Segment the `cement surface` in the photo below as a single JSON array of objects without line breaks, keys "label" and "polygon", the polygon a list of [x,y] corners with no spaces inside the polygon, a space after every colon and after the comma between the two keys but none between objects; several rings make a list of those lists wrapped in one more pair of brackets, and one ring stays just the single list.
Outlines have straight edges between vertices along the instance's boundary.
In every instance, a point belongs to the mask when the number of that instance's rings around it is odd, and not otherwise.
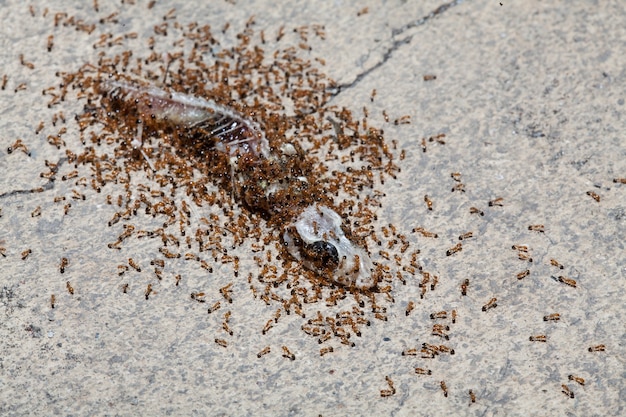
[{"label": "cement surface", "polygon": [[[161,415],[213,416],[224,415],[323,416],[358,415],[617,416],[626,414],[626,185],[612,180],[626,177],[626,44],[626,6],[620,1],[465,1],[445,5],[437,1],[385,1],[283,2],[257,1],[158,3],[150,10],[144,0],[131,5],[101,1],[99,13],[86,1],[31,2],[34,16],[22,1],[0,1],[0,74],[9,76],[0,98],[0,244],[6,251],[0,259],[0,416],[68,415],[152,416]],[[396,181],[385,183],[383,206],[377,214],[381,224],[395,223],[421,251],[419,262],[440,277],[439,287],[420,300],[417,282],[395,286],[387,321],[373,320],[352,349],[335,343],[335,351],[320,358],[318,341],[302,332],[303,318],[287,315],[264,336],[260,331],[276,310],[251,295],[244,277],[233,283],[233,303],[207,316],[207,306],[188,299],[193,287],[163,284],[148,302],[138,284],[123,295],[116,267],[131,257],[145,265],[158,254],[153,243],[136,240],[116,252],[106,247],[120,232],[106,226],[114,211],[99,194],[82,201],[72,200],[68,185],[58,181],[39,194],[26,191],[50,184],[39,175],[60,153],[44,139],[54,128],[35,135],[39,121],[51,119],[41,90],[57,83],[56,71],[73,71],[96,56],[92,45],[102,33],[134,29],[143,45],[154,27],[173,6],[179,23],[199,21],[219,30],[228,21],[234,34],[254,14],[257,29],[273,35],[282,27],[324,24],[327,40],[313,40],[313,53],[326,61],[325,71],[343,87],[333,102],[358,113],[367,105],[372,125],[376,124],[407,153]],[[92,22],[119,10],[119,24],[100,25],[91,36],[54,25],[51,15],[59,10]],[[459,312],[448,341],[432,336],[429,313],[455,309]],[[452,345],[456,353],[432,359],[402,355],[403,350],[421,346],[423,342]],[[211,302],[221,299],[218,289],[234,280],[227,267],[203,285]],[[475,234],[455,256],[444,255],[468,230]],[[394,118],[409,114],[411,124],[396,126],[383,120],[383,109]],[[512,245],[529,245],[534,262],[520,260]],[[252,253],[240,252],[242,278],[252,269]],[[232,311],[232,338],[220,329],[225,310]],[[460,172],[466,192],[452,192],[451,172]],[[203,272],[180,263],[179,272],[202,282]],[[69,122],[82,105],[64,102],[60,107]],[[424,153],[420,139],[445,132],[445,144],[429,142]],[[424,238],[409,232],[419,226],[438,233],[439,239]],[[72,206],[67,216],[53,198],[65,195]],[[6,152],[19,137],[31,152]],[[394,381],[396,394],[383,398],[387,375]],[[494,296],[499,306],[484,313],[480,308]],[[294,361],[282,357],[281,346],[287,346],[297,356]],[[72,260],[65,274],[58,274],[61,257]],[[470,278],[468,296],[460,296],[460,283]],[[557,280],[561,275],[577,281],[576,289]],[[433,370],[431,376],[415,375],[416,366]],[[561,321],[542,321],[550,313],[560,313]],[[45,48],[49,34],[55,35],[52,53]],[[583,386],[567,378],[570,373],[586,380]],[[426,210],[424,194],[433,199],[433,211]],[[409,317],[404,313],[410,300],[417,305]],[[576,395],[573,399],[561,392],[563,383]],[[268,345],[272,352],[258,359],[256,354]],[[536,335],[547,335],[547,342],[529,342]],[[215,338],[229,339],[227,348],[216,345]],[[487,202],[499,197],[504,205],[489,207]],[[544,224],[544,233],[527,230],[537,224]],[[65,290],[68,279],[76,289],[73,296]],[[515,276],[528,268],[531,274],[519,281]],[[469,213],[472,205],[484,211],[484,216]],[[606,351],[588,352],[588,348],[603,344]],[[445,398],[439,382],[445,380],[449,394]],[[311,312],[329,309],[322,303],[311,308]],[[564,270],[551,266],[550,259],[559,260]],[[56,307],[50,308],[50,294],[56,294]],[[34,68],[20,64],[20,53]],[[599,203],[586,193],[592,191],[601,197]],[[469,389],[476,394],[476,403],[470,403]],[[138,272],[129,279],[143,282]],[[33,250],[24,261],[20,253]],[[31,217],[38,206],[42,215]]]}]

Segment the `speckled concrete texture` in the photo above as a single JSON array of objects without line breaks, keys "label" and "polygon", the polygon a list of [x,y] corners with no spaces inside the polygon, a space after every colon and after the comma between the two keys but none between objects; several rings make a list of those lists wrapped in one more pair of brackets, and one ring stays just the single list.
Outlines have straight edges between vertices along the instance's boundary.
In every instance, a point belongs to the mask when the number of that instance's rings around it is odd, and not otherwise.
[{"label": "speckled concrete texture", "polygon": [[[100,0],[98,13],[89,1],[24,2],[0,0],[0,76],[8,76],[0,97],[0,327],[0,415],[134,416],[171,415],[200,416],[239,415],[306,416],[324,415],[618,416],[626,414],[626,184],[618,182],[626,177],[625,67],[626,6],[620,1],[387,1],[279,2],[259,1],[167,2],[124,4]],[[61,153],[45,139],[60,129],[48,123],[53,113],[62,110],[70,126],[84,103],[66,102],[49,110],[41,90],[58,83],[57,71],[73,71],[98,57],[93,45],[102,34],[136,31],[141,47],[174,6],[177,22],[209,24],[218,34],[228,21],[234,34],[252,17],[271,43],[281,26],[324,25],[327,39],[312,39],[313,52],[299,51],[304,58],[322,57],[325,71],[341,88],[332,103],[361,114],[367,106],[370,124],[380,126],[405,154],[396,180],[385,182],[383,205],[377,214],[380,227],[393,222],[420,252],[419,263],[439,277],[438,286],[421,300],[418,279],[394,283],[385,321],[373,320],[351,348],[334,342],[334,351],[320,357],[320,343],[300,329],[307,322],[296,314],[284,315],[266,335],[261,331],[277,310],[252,295],[245,277],[253,270],[253,252],[239,247],[240,279],[233,279],[232,267],[217,265],[211,275],[183,261],[174,264],[148,301],[143,294],[150,260],[159,255],[157,241],[135,239],[116,251],[107,247],[121,232],[106,225],[116,211],[97,193],[82,201],[73,198],[69,181],[47,182],[45,161],[58,161]],[[57,11],[97,25],[91,36],[53,22]],[[333,308],[322,302],[307,307],[307,318],[351,308],[351,297]],[[424,343],[451,346],[456,352],[425,359],[420,351]],[[117,266],[132,257],[145,267],[120,278]],[[445,256],[466,231],[473,234],[456,254]],[[449,340],[432,334],[433,323],[448,325]],[[207,304],[190,300],[189,293],[201,288],[207,295]],[[391,119],[410,115],[410,124],[386,123],[383,109]],[[6,150],[20,138],[31,153]],[[232,281],[232,305],[218,291]],[[438,234],[436,240],[411,231],[419,227]],[[431,320],[429,314],[446,310],[448,320]],[[232,337],[221,328],[228,310]],[[71,261],[63,275],[58,270],[63,256]],[[221,308],[209,315],[206,308],[221,299]],[[389,387],[386,376],[394,383],[394,395],[381,396]],[[175,272],[187,278],[180,286],[173,285]],[[115,11],[117,23],[98,23]],[[295,354],[293,361],[283,356],[282,345]],[[461,296],[461,283],[468,278],[467,296]],[[425,140],[443,132],[443,143]],[[482,310],[492,297],[497,299],[495,308]],[[115,195],[125,193],[122,186],[105,191]],[[371,255],[379,262],[386,262],[376,248]],[[414,368],[430,369],[431,375],[418,375]],[[52,51],[47,50],[48,35],[54,35]],[[429,211],[423,196],[428,195],[434,207]],[[546,336],[546,342],[528,340],[532,336]],[[215,343],[215,338],[229,341],[226,348]],[[130,292],[124,295],[120,286],[129,282]],[[36,133],[40,121],[47,121],[43,132]],[[528,230],[530,225],[543,225],[543,231]],[[559,312],[559,321],[542,319]],[[449,316],[454,309],[458,316],[453,324]],[[584,378],[584,386],[568,376]],[[268,345],[270,353],[256,357]]]}]

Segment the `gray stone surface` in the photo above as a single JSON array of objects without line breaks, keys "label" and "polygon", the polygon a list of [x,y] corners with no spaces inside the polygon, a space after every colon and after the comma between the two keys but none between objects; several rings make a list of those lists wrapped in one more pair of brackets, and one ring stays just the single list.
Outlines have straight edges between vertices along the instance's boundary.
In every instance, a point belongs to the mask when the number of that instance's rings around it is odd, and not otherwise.
[{"label": "gray stone surface", "polygon": [[[0,260],[0,414],[4,416],[49,415],[325,415],[521,415],[616,416],[626,414],[626,308],[626,185],[612,182],[626,176],[625,67],[626,11],[622,2],[562,2],[464,1],[431,16],[443,3],[399,1],[373,2],[346,1],[279,4],[267,0],[157,4],[149,11],[144,0],[133,6],[101,1],[99,14],[88,1],[31,2],[35,17],[21,1],[0,1],[0,75],[9,75],[6,87],[0,94],[0,245],[7,250]],[[201,21],[219,30],[228,21],[234,34],[252,14],[256,16],[256,29],[275,34],[282,25],[324,24],[328,39],[312,41],[315,55],[325,58],[327,73],[344,87],[333,101],[358,113],[367,105],[371,124],[376,124],[407,153],[396,181],[386,182],[384,205],[377,214],[381,224],[394,223],[421,249],[420,263],[440,276],[439,287],[420,301],[417,282],[395,286],[385,322],[374,320],[353,349],[335,344],[335,351],[320,358],[318,342],[301,331],[302,318],[288,315],[264,336],[260,331],[276,310],[253,298],[244,277],[233,283],[233,303],[208,316],[205,305],[189,300],[189,293],[201,286],[212,302],[219,299],[218,289],[233,280],[231,268],[218,269],[207,283],[202,272],[182,262],[169,272],[191,277],[181,288],[165,282],[147,302],[138,283],[123,295],[116,267],[132,256],[146,266],[158,247],[155,242],[134,240],[117,252],[106,247],[120,232],[106,226],[114,211],[99,194],[82,201],[71,200],[70,187],[59,181],[41,193],[20,193],[49,183],[38,174],[45,171],[44,160],[57,161],[60,153],[45,140],[52,127],[36,136],[36,125],[52,115],[40,90],[58,82],[55,72],[75,70],[98,54],[91,46],[102,32],[135,29],[143,46],[152,29],[173,6],[179,22]],[[64,11],[90,21],[119,10],[119,25],[99,26],[91,36],[53,25],[52,13]],[[432,312],[456,309],[459,315],[448,342],[430,336]],[[448,343],[457,352],[434,360],[400,355],[403,350],[425,343]],[[228,348],[215,345],[225,310],[233,311]],[[449,257],[444,254],[467,230],[475,233],[460,253]],[[533,264],[519,260],[511,245],[527,245],[532,249]],[[394,118],[409,114],[412,124],[396,126],[383,120],[384,108]],[[430,143],[423,153],[420,138],[444,132],[446,144]],[[467,191],[453,193],[450,172],[460,172]],[[427,239],[409,232],[417,225],[439,233],[439,239]],[[30,154],[5,152],[18,137],[29,147]],[[243,277],[252,266],[251,253],[240,250]],[[69,102],[60,106],[69,120],[83,105]],[[52,198],[65,195],[72,204],[68,216]],[[396,394],[383,399],[386,375],[395,382]],[[65,256],[72,261],[65,274],[58,274],[59,259]],[[499,299],[497,308],[483,313],[480,308],[492,297]],[[559,274],[577,280],[577,289],[556,281]],[[297,354],[294,362],[280,356],[283,344]],[[467,297],[461,297],[459,286],[465,277],[471,281]],[[415,375],[414,367],[432,368],[433,376]],[[561,313],[559,322],[543,322],[544,314]],[[548,342],[529,342],[530,335],[547,334]],[[585,378],[585,387],[568,380],[569,373]],[[488,200],[503,197],[503,207],[487,207]],[[545,234],[527,230],[531,224],[544,224]],[[54,33],[54,50],[46,52],[46,38]],[[486,211],[483,217],[468,213],[472,205]],[[404,312],[410,299],[417,303],[409,318]],[[587,352],[590,346],[605,344],[605,352]],[[561,385],[569,385],[576,398],[563,395]],[[431,197],[435,209],[427,211],[423,195]],[[515,276],[528,267],[532,274],[520,281]],[[271,353],[259,359],[256,352],[270,345]],[[552,257],[565,266],[562,272],[549,264]],[[20,64],[20,54],[35,66],[32,70]],[[445,380],[450,394],[444,398],[439,382]],[[73,297],[65,289],[67,279],[76,288]],[[30,247],[32,254],[24,261],[19,254]],[[469,405],[469,389],[477,395],[476,403]],[[50,309],[50,294],[56,294],[56,308]],[[599,194],[599,203],[586,194],[589,190]],[[423,81],[426,74],[435,74],[437,80]],[[30,215],[40,205],[41,217]],[[24,81],[26,90],[13,92]],[[138,272],[130,278],[143,283]],[[367,4],[369,13],[357,15]]]}]

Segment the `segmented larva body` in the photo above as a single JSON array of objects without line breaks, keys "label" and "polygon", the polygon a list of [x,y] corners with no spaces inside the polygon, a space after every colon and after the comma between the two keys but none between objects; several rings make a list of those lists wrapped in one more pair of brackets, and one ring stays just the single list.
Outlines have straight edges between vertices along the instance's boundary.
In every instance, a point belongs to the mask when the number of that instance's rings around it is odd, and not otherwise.
[{"label": "segmented larva body", "polygon": [[232,156],[248,154],[263,158],[269,158],[270,154],[268,142],[263,132],[255,122],[243,117],[232,110],[216,103],[202,98],[176,92],[170,92],[154,87],[142,87],[123,81],[110,81],[105,84],[110,91],[111,97],[120,100],[134,100],[137,105],[137,110],[141,117],[153,116],[184,128],[194,128],[205,131],[207,138],[218,138],[214,145],[217,150],[228,153]]},{"label": "segmented larva body", "polygon": [[[203,98],[121,80],[111,81],[103,81],[103,92],[112,100],[132,105],[139,119],[146,123],[155,119],[183,132],[181,136],[186,137],[197,146],[198,142],[228,156],[233,195],[247,208],[260,214],[282,230],[283,241],[288,253],[305,267],[338,284],[363,290],[370,289],[376,285],[373,264],[366,250],[354,243],[347,228],[343,227],[341,216],[331,208],[332,202],[318,182],[297,143],[283,143],[276,147],[271,146],[263,130],[257,123],[229,108]],[[131,143],[136,149],[142,146],[142,125],[138,123],[137,136]]]}]

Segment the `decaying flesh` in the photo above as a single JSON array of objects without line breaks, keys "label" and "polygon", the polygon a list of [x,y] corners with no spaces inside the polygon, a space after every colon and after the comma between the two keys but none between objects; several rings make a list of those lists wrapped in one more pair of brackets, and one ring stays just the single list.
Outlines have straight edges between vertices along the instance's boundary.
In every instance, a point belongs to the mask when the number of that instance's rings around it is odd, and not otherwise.
[{"label": "decaying flesh", "polygon": [[100,89],[111,108],[117,111],[136,112],[136,137],[130,144],[143,152],[145,135],[160,129],[172,135],[178,146],[203,158],[226,157],[228,161],[223,177],[223,184],[244,207],[259,214],[281,229],[284,244],[289,254],[307,268],[316,272],[325,279],[349,287],[365,290],[375,287],[374,267],[366,250],[357,243],[333,206],[333,202],[313,173],[313,168],[297,143],[284,142],[275,148],[267,138],[262,128],[247,115],[201,97],[162,89],[130,80],[103,80]]}]

